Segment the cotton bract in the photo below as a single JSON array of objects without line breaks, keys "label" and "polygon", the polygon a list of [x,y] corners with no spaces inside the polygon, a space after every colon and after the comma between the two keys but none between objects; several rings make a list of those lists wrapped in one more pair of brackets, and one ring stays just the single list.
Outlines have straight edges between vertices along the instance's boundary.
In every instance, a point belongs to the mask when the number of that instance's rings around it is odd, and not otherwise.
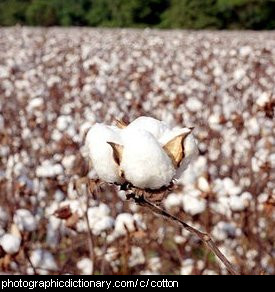
[{"label": "cotton bract", "polygon": [[179,178],[190,162],[197,155],[197,147],[190,128],[171,128],[165,123],[149,117],[139,117],[128,125],[118,121],[117,127],[100,124],[95,124],[89,131],[86,138],[86,145],[95,170],[99,178],[107,182],[119,183],[120,184],[126,181],[137,187],[144,189],[157,189],[169,185],[174,178]]}]

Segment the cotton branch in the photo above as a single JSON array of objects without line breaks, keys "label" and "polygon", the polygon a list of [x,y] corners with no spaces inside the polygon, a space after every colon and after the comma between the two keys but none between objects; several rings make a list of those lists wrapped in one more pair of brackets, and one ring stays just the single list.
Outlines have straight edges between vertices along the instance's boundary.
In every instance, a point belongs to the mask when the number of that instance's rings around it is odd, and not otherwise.
[{"label": "cotton branch", "polygon": [[147,200],[144,196],[139,193],[138,195],[129,189],[130,193],[127,193],[127,199],[133,199],[137,205],[139,205],[148,209],[153,212],[173,221],[179,224],[184,228],[190,232],[192,234],[198,237],[209,249],[212,252],[220,259],[227,269],[230,274],[233,275],[237,275],[239,274],[237,270],[235,268],[222,253],[218,248],[217,246],[211,238],[209,234],[205,233],[202,232],[192,227],[183,221],[171,214],[167,212],[163,209],[154,204]]}]

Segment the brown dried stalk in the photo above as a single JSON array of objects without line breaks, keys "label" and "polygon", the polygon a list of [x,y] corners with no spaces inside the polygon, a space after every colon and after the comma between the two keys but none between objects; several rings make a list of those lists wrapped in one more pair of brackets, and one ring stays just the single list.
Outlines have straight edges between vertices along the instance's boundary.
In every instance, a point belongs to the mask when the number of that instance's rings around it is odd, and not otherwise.
[{"label": "brown dried stalk", "polygon": [[237,275],[239,274],[237,270],[235,268],[222,253],[218,248],[217,246],[211,238],[209,234],[205,233],[202,232],[192,227],[183,221],[171,214],[167,212],[163,209],[159,207],[147,200],[144,196],[139,193],[138,195],[129,189],[127,190],[131,191],[126,195],[128,199],[132,199],[136,202],[135,203],[150,210],[155,213],[156,213],[181,225],[192,234],[197,236],[209,249],[211,251],[217,256],[226,267],[228,271],[231,275]]}]

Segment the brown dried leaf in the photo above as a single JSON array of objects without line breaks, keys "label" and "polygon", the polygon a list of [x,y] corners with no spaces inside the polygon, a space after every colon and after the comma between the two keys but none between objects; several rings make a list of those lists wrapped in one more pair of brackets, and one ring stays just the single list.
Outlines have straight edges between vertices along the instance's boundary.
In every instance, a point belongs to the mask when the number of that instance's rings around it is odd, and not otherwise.
[{"label": "brown dried leaf", "polygon": [[75,229],[75,227],[79,219],[79,217],[77,213],[73,213],[66,221],[66,227],[73,229]]},{"label": "brown dried leaf", "polygon": [[56,210],[54,214],[57,218],[62,219],[68,219],[71,215],[72,217],[72,213],[69,205],[65,206],[60,208],[61,209]]}]

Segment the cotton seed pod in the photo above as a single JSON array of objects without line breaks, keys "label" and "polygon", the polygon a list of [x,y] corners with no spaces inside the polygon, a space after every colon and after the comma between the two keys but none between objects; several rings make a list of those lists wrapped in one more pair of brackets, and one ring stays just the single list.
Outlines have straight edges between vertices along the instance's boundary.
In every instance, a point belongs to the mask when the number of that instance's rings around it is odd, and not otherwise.
[{"label": "cotton seed pod", "polygon": [[143,189],[158,189],[170,185],[174,178],[179,178],[190,162],[196,155],[198,151],[195,141],[192,134],[192,128],[176,128],[172,129],[165,123],[149,117],[140,117],[128,125],[126,123],[116,120],[116,126],[108,126],[101,124],[94,125],[87,134],[86,143],[92,163],[100,179],[107,182],[115,182],[120,184],[126,181],[130,182],[133,186]]}]

